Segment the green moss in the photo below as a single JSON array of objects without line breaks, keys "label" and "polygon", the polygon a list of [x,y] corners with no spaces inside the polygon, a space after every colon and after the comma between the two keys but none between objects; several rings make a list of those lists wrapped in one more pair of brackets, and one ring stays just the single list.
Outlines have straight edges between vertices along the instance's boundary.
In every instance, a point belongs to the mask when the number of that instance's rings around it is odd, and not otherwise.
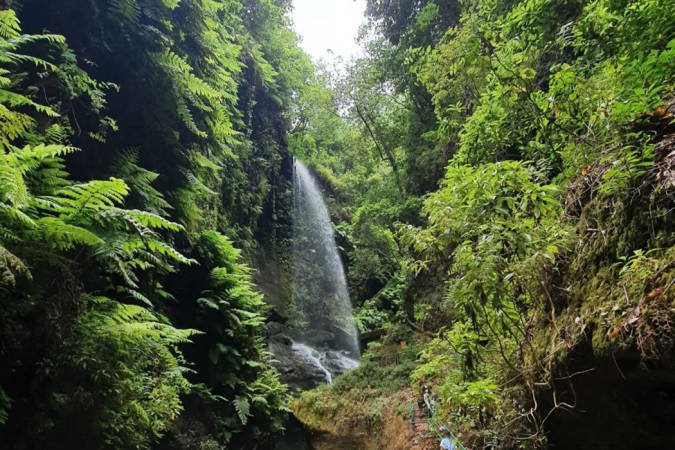
[{"label": "green moss", "polygon": [[409,384],[410,376],[416,364],[413,352],[403,355],[400,364],[393,365],[385,364],[385,360],[379,359],[378,354],[368,353],[363,357],[359,367],[337,378],[333,384],[325,385],[313,390],[304,392],[292,402],[291,408],[294,413],[306,426],[315,431],[349,433],[372,433],[382,429],[386,409],[392,402],[405,403],[400,397],[400,390]]}]

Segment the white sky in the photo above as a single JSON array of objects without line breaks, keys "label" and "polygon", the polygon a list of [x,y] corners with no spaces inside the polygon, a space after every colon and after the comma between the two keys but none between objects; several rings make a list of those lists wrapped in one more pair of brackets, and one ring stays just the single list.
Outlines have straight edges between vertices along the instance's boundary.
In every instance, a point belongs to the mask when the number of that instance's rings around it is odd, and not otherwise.
[{"label": "white sky", "polygon": [[[352,56],[359,54],[359,48],[355,41],[360,26],[364,18],[365,0],[293,0],[294,9],[293,18],[296,30],[301,37],[301,46],[306,51],[316,60],[322,58],[331,61],[337,56],[347,60]],[[330,54],[329,49],[334,53]]]}]

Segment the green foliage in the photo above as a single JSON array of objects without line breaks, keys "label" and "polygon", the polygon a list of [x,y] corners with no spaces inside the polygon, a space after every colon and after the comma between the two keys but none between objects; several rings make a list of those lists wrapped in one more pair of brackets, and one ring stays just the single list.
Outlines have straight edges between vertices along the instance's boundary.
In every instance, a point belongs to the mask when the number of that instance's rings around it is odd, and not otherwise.
[{"label": "green foliage", "polygon": [[112,166],[112,171],[126,183],[130,191],[128,202],[160,216],[165,216],[171,208],[171,206],[162,195],[160,191],[153,186],[159,175],[156,173],[143,168],[138,165],[139,162],[138,151],[129,149],[122,152]]},{"label": "green foliage", "polygon": [[[0,226],[3,232],[1,293],[3,298],[13,297],[19,305],[2,309],[2,334],[9,337],[13,327],[21,327],[22,310],[49,302],[55,270],[87,271],[98,283],[97,292],[106,292],[120,300],[143,301],[151,308],[152,286],[141,287],[141,273],[169,271],[172,263],[190,262],[170,245],[160,233],[180,231],[180,226],[153,213],[120,208],[129,192],[125,182],[117,178],[79,182],[70,181],[63,157],[78,150],[63,143],[58,127],[64,120],[53,108],[33,106],[32,91],[6,82],[2,103],[7,126],[18,123],[22,126],[3,129],[4,146],[0,155],[0,175],[3,181],[0,193]],[[181,410],[180,396],[190,385],[183,376],[182,358],[176,349],[176,345],[188,342],[194,331],[177,329],[161,321],[147,308],[96,296],[83,304],[86,309],[69,324],[57,325],[72,327],[56,354],[43,356],[40,372],[50,373],[54,384],[50,393],[52,405],[34,413],[34,420],[41,416],[68,417],[76,422],[90,413],[91,423],[82,429],[91,432],[100,448],[147,448],[162,435]],[[21,43],[46,41],[49,45],[65,43],[61,37],[32,38],[20,35],[14,12],[2,11],[3,32],[1,61],[10,67],[20,63],[36,64],[40,70],[57,71],[56,66],[32,57],[17,57],[13,52]],[[67,440],[59,423],[47,421],[35,439]],[[16,357],[9,366],[15,368],[33,364],[31,357],[10,343],[3,349]],[[84,283],[72,293],[57,287],[57,294],[82,304],[77,292],[86,288]],[[3,422],[12,417],[10,398],[3,390]],[[45,118],[56,122],[41,135]],[[32,106],[33,112],[25,113],[27,106]],[[9,380],[3,370],[3,382]],[[13,390],[9,396],[22,394]]]},{"label": "green foliage", "polygon": [[435,48],[425,50],[416,70],[420,78],[430,90],[443,131],[460,135],[458,160],[472,164],[505,159],[528,158],[557,172],[567,169],[569,177],[598,156],[598,149],[616,143],[621,126],[661,104],[664,96],[672,89],[672,23],[660,17],[648,25],[644,20],[666,7],[662,2],[644,0],[625,7],[614,2],[590,2],[566,6],[564,2],[534,1],[524,2],[504,11],[494,2],[485,2],[474,10],[468,8],[463,14],[460,26],[448,31],[444,40]]},{"label": "green foliage", "polygon": [[[359,131],[357,136],[347,134],[326,115],[307,115],[296,152],[330,170],[337,205],[334,215],[344,221],[349,278],[361,328],[368,331],[408,324],[418,332],[437,336],[425,345],[412,379],[433,383],[440,396],[440,415],[474,438],[473,447],[542,448],[547,441],[542,425],[562,407],[555,377],[567,380],[569,356],[589,344],[598,359],[616,351],[638,350],[645,362],[669,365],[672,359],[670,270],[663,264],[672,246],[672,188],[665,173],[672,145],[666,136],[672,131],[674,21],[663,12],[673,8],[668,0],[603,1],[533,0],[514,2],[494,1],[470,3],[411,1],[367,2],[368,32],[362,37],[368,56],[351,64],[345,73],[324,77],[337,99],[316,89],[309,98],[340,111],[344,122]],[[333,408],[344,408],[336,393],[321,390],[310,399],[322,406],[313,411],[304,400],[299,405],[310,424],[320,429],[333,419]],[[358,142],[359,156],[351,149]]]},{"label": "green foliage", "polygon": [[225,443],[235,435],[236,442],[244,442],[262,430],[271,433],[281,430],[286,388],[281,384],[275,371],[266,365],[270,357],[264,348],[259,330],[264,322],[264,314],[267,309],[262,297],[254,288],[249,268],[240,261],[240,253],[226,237],[214,231],[205,231],[195,246],[200,259],[209,273],[209,287],[198,300],[200,328],[206,331],[201,343],[209,363],[200,378],[218,399],[212,407],[218,411],[218,434]]},{"label": "green foliage", "polygon": [[[539,447],[545,444],[544,424],[560,405],[555,383],[567,376],[566,359],[585,342],[597,358],[635,348],[644,362],[663,365],[672,359],[672,151],[670,141],[675,50],[671,0],[548,0],[459,2],[368,0],[363,42],[367,55],[336,70],[312,65],[291,28],[287,0],[22,0],[0,10],[0,349],[0,438],[12,448],[43,447],[148,448],[160,441],[168,448],[264,447],[282,427],[287,392],[270,364],[261,333],[268,310],[246,262],[268,254],[280,260],[289,233],[291,151],[311,164],[328,193],[361,330],[386,335],[366,353],[362,366],[328,386],[302,395],[293,405],[301,418],[319,430],[345,432],[358,422],[367,434],[383,426],[402,400],[399,391],[414,380],[433,384],[440,397],[439,414],[472,436],[471,447]],[[395,367],[385,367],[378,352],[410,339],[413,329],[421,345],[420,362],[411,356]],[[548,395],[556,407],[542,412]]]},{"label": "green foliage", "polygon": [[390,365],[381,364],[377,358],[377,350],[364,354],[359,367],[337,378],[333,384],[322,386],[315,390],[305,392],[292,402],[292,410],[300,420],[312,429],[332,433],[343,436],[354,432],[375,437],[385,426],[383,421],[394,405],[400,401],[400,391],[408,383],[408,375],[414,366],[415,352],[409,352],[403,356],[400,364]]},{"label": "green foliage", "polygon": [[[463,416],[470,416],[480,411],[493,410],[497,401],[494,384],[490,379],[495,363],[499,368],[499,376],[505,378],[516,372],[523,349],[517,345],[526,335],[525,324],[530,311],[541,302],[539,282],[542,268],[554,263],[558,254],[567,244],[567,231],[559,222],[560,211],[555,186],[538,184],[535,180],[536,173],[525,165],[516,161],[482,165],[477,168],[455,165],[449,167],[443,187],[426,200],[424,210],[429,218],[429,225],[415,235],[414,250],[425,257],[423,267],[438,265],[448,268],[446,296],[440,307],[450,309],[455,320],[446,336],[427,348],[425,362],[416,372],[416,377],[429,377],[439,381],[448,412],[462,407]],[[485,358],[491,351],[498,355],[496,359]],[[448,350],[456,356],[449,359]]]},{"label": "green foliage", "polygon": [[151,443],[161,437],[182,410],[180,396],[187,391],[190,385],[183,375],[187,369],[183,367],[185,363],[175,349],[177,344],[186,343],[196,331],[190,330],[178,330],[171,326],[160,322],[152,313],[143,307],[119,304],[106,298],[97,297],[89,300],[92,309],[80,317],[75,325],[71,344],[65,347],[70,357],[64,369],[67,373],[73,374],[73,378],[59,379],[54,394],[58,399],[57,412],[76,422],[82,414],[92,420],[93,434],[99,433],[100,445],[110,448],[149,448]]},{"label": "green foliage", "polygon": [[[222,221],[221,227],[237,229],[258,221],[271,188],[253,198],[250,210],[242,213],[224,205],[226,193],[237,199],[249,189],[226,191],[234,186],[224,181],[223,168],[227,166],[235,179],[246,181],[255,152],[247,108],[270,91],[243,86],[248,44],[272,84],[274,71],[246,27],[242,5],[236,1],[127,0],[61,3],[55,15],[51,1],[27,0],[19,11],[31,30],[56,29],[66,36],[47,34],[23,35],[15,10],[0,10],[0,298],[0,350],[7,363],[0,371],[0,405],[1,439],[12,448],[31,446],[102,448],[151,448],[161,439],[171,445],[180,437],[179,422],[199,417],[213,434],[198,437],[219,446],[256,436],[261,441],[282,429],[286,390],[271,367],[259,332],[266,309],[261,295],[255,291],[250,272],[232,243],[215,231],[203,231]],[[284,17],[284,6],[263,25],[287,34],[286,45],[296,45]],[[182,304],[202,293],[183,317],[175,315],[173,298],[178,290]],[[176,288],[173,281],[203,270],[207,272],[194,284]],[[284,133],[282,123],[262,124],[256,112],[256,128]],[[115,82],[96,82],[88,73],[103,73]],[[264,151],[281,153],[281,136],[276,146],[266,144]],[[183,354],[194,357],[204,350],[209,357],[187,361]],[[234,148],[250,148],[236,158]],[[190,408],[207,405],[207,414]],[[78,17],[88,17],[87,21],[73,26]],[[171,325],[179,322],[188,329],[182,330]]]}]

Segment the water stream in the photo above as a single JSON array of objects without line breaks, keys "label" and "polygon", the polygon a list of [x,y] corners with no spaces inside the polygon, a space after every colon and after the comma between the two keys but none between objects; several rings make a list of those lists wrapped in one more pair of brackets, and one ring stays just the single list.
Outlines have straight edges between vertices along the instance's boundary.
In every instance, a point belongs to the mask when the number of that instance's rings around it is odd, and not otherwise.
[{"label": "water stream", "polygon": [[331,384],[332,382],[332,374],[323,364],[321,360],[321,354],[315,349],[307,345],[299,343],[292,343],[292,348],[295,353],[302,358],[311,363],[316,367],[320,369],[324,374],[326,383]]},{"label": "water stream", "polygon": [[293,348],[294,352],[326,373],[326,381],[330,383],[333,375],[355,367],[359,354],[358,338],[343,265],[339,255],[328,210],[317,182],[303,163],[296,160],[294,166],[293,241],[292,246],[292,276],[293,280],[292,319]]}]

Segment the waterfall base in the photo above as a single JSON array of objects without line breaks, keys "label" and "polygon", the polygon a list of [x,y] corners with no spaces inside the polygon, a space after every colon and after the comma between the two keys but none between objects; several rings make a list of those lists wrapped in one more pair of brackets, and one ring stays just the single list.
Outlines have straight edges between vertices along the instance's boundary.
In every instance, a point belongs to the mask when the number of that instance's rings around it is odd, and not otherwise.
[{"label": "waterfall base", "polygon": [[294,341],[285,331],[283,325],[275,323],[272,327],[277,333],[269,337],[269,349],[276,359],[275,366],[280,373],[282,381],[289,385],[294,390],[305,390],[314,388],[322,384],[331,383],[334,377],[358,366],[358,360],[354,359],[344,350],[336,350],[312,346],[308,344]]}]

